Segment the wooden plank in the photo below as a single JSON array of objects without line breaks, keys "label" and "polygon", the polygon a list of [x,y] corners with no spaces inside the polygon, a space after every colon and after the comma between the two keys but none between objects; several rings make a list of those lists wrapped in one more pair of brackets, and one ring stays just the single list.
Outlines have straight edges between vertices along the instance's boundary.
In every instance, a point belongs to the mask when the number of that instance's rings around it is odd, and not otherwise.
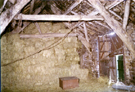
[{"label": "wooden plank", "polygon": [[111,10],[108,11],[113,14],[115,16],[121,20],[122,20],[121,16],[120,16],[113,11]]},{"label": "wooden plank", "polygon": [[32,0],[31,2],[30,9],[30,15],[33,11],[34,5],[34,1],[36,0]]},{"label": "wooden plank", "polygon": [[[104,52],[103,51],[100,58],[102,59],[104,54],[106,53]],[[100,52],[101,52],[101,51],[100,50]]]},{"label": "wooden plank", "polygon": [[16,3],[14,6],[9,9],[7,9],[4,13],[3,11],[1,15],[0,16],[0,25],[1,29],[0,34],[2,34],[3,33],[5,29],[14,17],[27,3],[31,0],[21,0],[21,1]]},{"label": "wooden plank", "polygon": [[127,25],[129,16],[130,8],[130,4],[131,0],[126,0],[125,10],[124,14],[123,25],[123,29],[127,30],[126,29]]},{"label": "wooden plank", "polygon": [[105,43],[103,41],[103,45],[102,43],[100,50],[101,51]]},{"label": "wooden plank", "polygon": [[2,12],[8,0],[5,0],[1,1],[0,3],[2,3],[4,1],[4,2],[1,8],[0,9],[0,14]]},{"label": "wooden plank", "polygon": [[88,43],[89,41],[88,34],[85,22],[83,23],[84,29],[85,37]]},{"label": "wooden plank", "polygon": [[19,15],[14,18],[14,19],[18,20],[23,19],[21,20],[26,20],[39,21],[39,20],[46,21],[77,21],[82,20],[86,21],[97,20],[103,20],[103,18],[99,16],[93,16],[79,15],[32,15],[18,14]]},{"label": "wooden plank", "polygon": [[104,17],[105,21],[113,30],[120,38],[123,42],[133,55],[135,58],[135,54],[134,45],[132,39],[128,34],[122,27],[118,21],[113,18],[115,17],[112,17],[101,3],[99,0],[88,0],[93,6],[93,7],[97,9],[102,16]]},{"label": "wooden plank", "polygon": [[36,22],[35,24],[40,34],[42,33],[38,23]]},{"label": "wooden plank", "polygon": [[111,9],[117,5],[124,1],[125,0],[115,0],[114,2],[109,5],[108,5],[104,8],[108,9]]},{"label": "wooden plank", "polygon": [[88,41],[87,43],[87,41],[83,36],[79,35],[78,38],[86,48],[90,55],[92,56],[92,54],[90,50],[91,49],[91,45],[90,45]]},{"label": "wooden plank", "polygon": [[84,0],[76,0],[75,3],[72,4],[67,10],[64,14],[66,15],[67,14],[71,11],[72,11],[73,7],[74,8]]},{"label": "wooden plank", "polygon": [[99,67],[99,75],[102,75],[100,73],[102,72],[101,68],[100,55],[100,38],[98,36],[98,55]]},{"label": "wooden plank", "polygon": [[[58,37],[65,37],[66,34],[62,33],[47,33],[45,34],[38,34],[34,35],[26,34],[20,34],[20,38],[45,38]],[[68,37],[74,37],[78,35],[77,33],[72,33],[68,34]]]}]

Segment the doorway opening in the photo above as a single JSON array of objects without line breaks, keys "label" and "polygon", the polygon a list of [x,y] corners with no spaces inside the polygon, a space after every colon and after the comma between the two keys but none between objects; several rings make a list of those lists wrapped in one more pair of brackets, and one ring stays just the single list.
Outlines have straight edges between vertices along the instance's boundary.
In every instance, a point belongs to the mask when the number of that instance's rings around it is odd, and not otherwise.
[{"label": "doorway opening", "polygon": [[119,54],[121,55],[116,55],[116,65],[117,77],[117,81],[124,82],[124,65],[123,58],[123,54]]}]

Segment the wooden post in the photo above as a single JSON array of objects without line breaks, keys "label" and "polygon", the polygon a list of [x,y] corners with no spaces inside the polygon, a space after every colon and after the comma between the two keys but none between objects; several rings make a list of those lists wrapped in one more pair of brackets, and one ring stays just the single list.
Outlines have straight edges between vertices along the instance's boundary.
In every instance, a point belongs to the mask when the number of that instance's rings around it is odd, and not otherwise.
[{"label": "wooden post", "polygon": [[99,67],[99,75],[100,77],[102,70],[101,72],[101,68],[100,55],[100,38],[98,36],[98,55]]},{"label": "wooden post", "polygon": [[14,6],[9,9],[8,9],[4,12],[1,14],[0,19],[0,29],[1,27],[0,31],[1,29],[0,34],[2,34],[5,29],[14,17],[27,3],[31,0],[22,0],[18,2],[14,5]]},{"label": "wooden post", "polygon": [[130,9],[130,4],[131,0],[127,0],[126,2],[124,15],[123,24],[123,29],[127,30],[126,29],[126,28],[128,21]]}]

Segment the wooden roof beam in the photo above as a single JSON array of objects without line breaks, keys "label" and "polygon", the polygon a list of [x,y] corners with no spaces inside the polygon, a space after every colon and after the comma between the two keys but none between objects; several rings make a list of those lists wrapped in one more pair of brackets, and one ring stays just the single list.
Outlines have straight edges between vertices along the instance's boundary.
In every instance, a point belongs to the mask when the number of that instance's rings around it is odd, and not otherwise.
[{"label": "wooden roof beam", "polygon": [[84,0],[76,0],[76,2],[72,4],[64,14],[65,15],[69,13],[71,10],[72,12],[73,7],[74,8]]},{"label": "wooden roof beam", "polygon": [[42,21],[77,21],[82,20],[86,21],[97,20],[102,20],[104,19],[100,16],[93,16],[79,15],[31,15],[19,14],[13,19],[18,20],[26,20],[39,21],[39,20]]},{"label": "wooden roof beam", "polygon": [[84,29],[85,37],[88,43],[89,41],[88,34],[85,22],[83,24]]},{"label": "wooden roof beam", "polygon": [[118,21],[113,18],[101,3],[99,0],[88,0],[93,6],[94,8],[98,10],[100,14],[104,17],[105,21],[113,30],[120,38],[130,51],[135,57],[135,53],[134,46],[133,42],[131,38],[128,34],[122,27]]},{"label": "wooden roof beam", "polygon": [[105,8],[107,9],[111,9],[119,4],[124,1],[126,0],[115,0],[114,2],[109,5],[108,4]]},{"label": "wooden roof beam", "polygon": [[[28,34],[20,34],[20,38],[46,38],[59,37],[65,37],[67,35],[63,33],[46,33],[44,34],[38,34],[34,35]],[[70,35],[69,33],[67,37],[74,37],[79,35],[76,33],[70,33]]]},{"label": "wooden roof beam", "polygon": [[17,13],[29,2],[31,1],[29,0],[22,0],[18,2],[14,5],[14,6],[9,9],[8,8],[5,12],[1,12],[3,13],[0,15],[0,29],[1,27],[0,36],[2,34],[8,25]]},{"label": "wooden roof beam", "polygon": [[32,0],[31,2],[30,9],[30,15],[33,11],[34,5],[34,1],[36,0]]},{"label": "wooden roof beam", "polygon": [[127,25],[129,16],[130,8],[130,4],[131,0],[127,0],[126,2],[124,14],[123,25],[123,29],[127,30],[126,29]]}]

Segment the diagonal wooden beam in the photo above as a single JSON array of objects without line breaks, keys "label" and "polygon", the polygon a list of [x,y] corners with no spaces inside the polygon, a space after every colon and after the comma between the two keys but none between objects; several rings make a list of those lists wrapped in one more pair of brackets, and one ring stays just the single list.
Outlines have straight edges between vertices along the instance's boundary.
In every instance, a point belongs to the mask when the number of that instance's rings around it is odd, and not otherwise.
[{"label": "diagonal wooden beam", "polygon": [[88,41],[87,43],[87,41],[83,36],[79,35],[78,38],[86,48],[90,55],[92,56],[92,54],[90,50],[91,49],[91,45],[90,45]]},{"label": "diagonal wooden beam", "polygon": [[8,0],[4,0],[3,6],[0,8],[0,14],[2,12]]},{"label": "diagonal wooden beam", "polygon": [[112,17],[101,3],[99,0],[88,0],[93,6],[93,7],[97,9],[102,16],[104,17],[105,21],[113,30],[120,38],[130,51],[135,57],[135,52],[133,42],[131,38],[128,34],[122,27],[119,22]]},{"label": "diagonal wooden beam", "polygon": [[36,0],[32,0],[31,2],[30,9],[30,15],[33,11],[34,5],[34,1]]},{"label": "diagonal wooden beam", "polygon": [[117,17],[121,20],[123,19],[117,14],[113,11],[111,10],[108,11],[113,14],[113,15]]},{"label": "diagonal wooden beam", "polygon": [[73,7],[74,8],[84,0],[76,0],[75,3],[72,4],[64,14],[65,15],[69,13],[71,10],[72,12]]},{"label": "diagonal wooden beam", "polygon": [[130,4],[131,0],[127,0],[126,2],[124,15],[123,24],[123,29],[127,30],[126,29],[127,25],[129,16],[130,8]]},{"label": "diagonal wooden beam", "polygon": [[109,5],[108,4],[105,8],[107,9],[111,9],[119,4],[124,1],[126,0],[115,0],[114,2]]},{"label": "diagonal wooden beam", "polygon": [[[125,0],[115,0],[114,2],[109,5],[105,6],[105,8],[110,10],[111,9],[119,4]],[[97,10],[93,10],[90,14],[87,15],[97,15],[99,12]],[[110,12],[113,14],[114,14],[114,12]],[[90,4],[90,6],[91,6],[91,5]],[[115,14],[116,16],[116,13]],[[117,16],[118,16],[118,15],[117,14]]]},{"label": "diagonal wooden beam", "polygon": [[85,22],[83,24],[84,29],[85,37],[88,43],[89,41],[88,34]]},{"label": "diagonal wooden beam", "polygon": [[40,20],[45,21],[77,21],[82,20],[86,21],[95,20],[102,20],[104,19],[100,16],[93,16],[79,15],[32,15],[18,14],[14,19],[18,20],[22,19],[23,20],[29,20],[36,21]]},{"label": "diagonal wooden beam", "polygon": [[38,30],[41,35],[42,33],[38,23],[36,21],[35,25]]},{"label": "diagonal wooden beam", "polygon": [[1,27],[0,31],[1,29],[0,34],[2,34],[3,33],[5,29],[14,17],[27,3],[31,0],[22,0],[18,2],[14,5],[14,6],[9,9],[7,9],[4,13],[3,11],[1,15],[0,16],[0,29]]},{"label": "diagonal wooden beam", "polygon": [[103,40],[102,44],[103,43],[100,48],[100,52],[101,51],[105,43]]}]

